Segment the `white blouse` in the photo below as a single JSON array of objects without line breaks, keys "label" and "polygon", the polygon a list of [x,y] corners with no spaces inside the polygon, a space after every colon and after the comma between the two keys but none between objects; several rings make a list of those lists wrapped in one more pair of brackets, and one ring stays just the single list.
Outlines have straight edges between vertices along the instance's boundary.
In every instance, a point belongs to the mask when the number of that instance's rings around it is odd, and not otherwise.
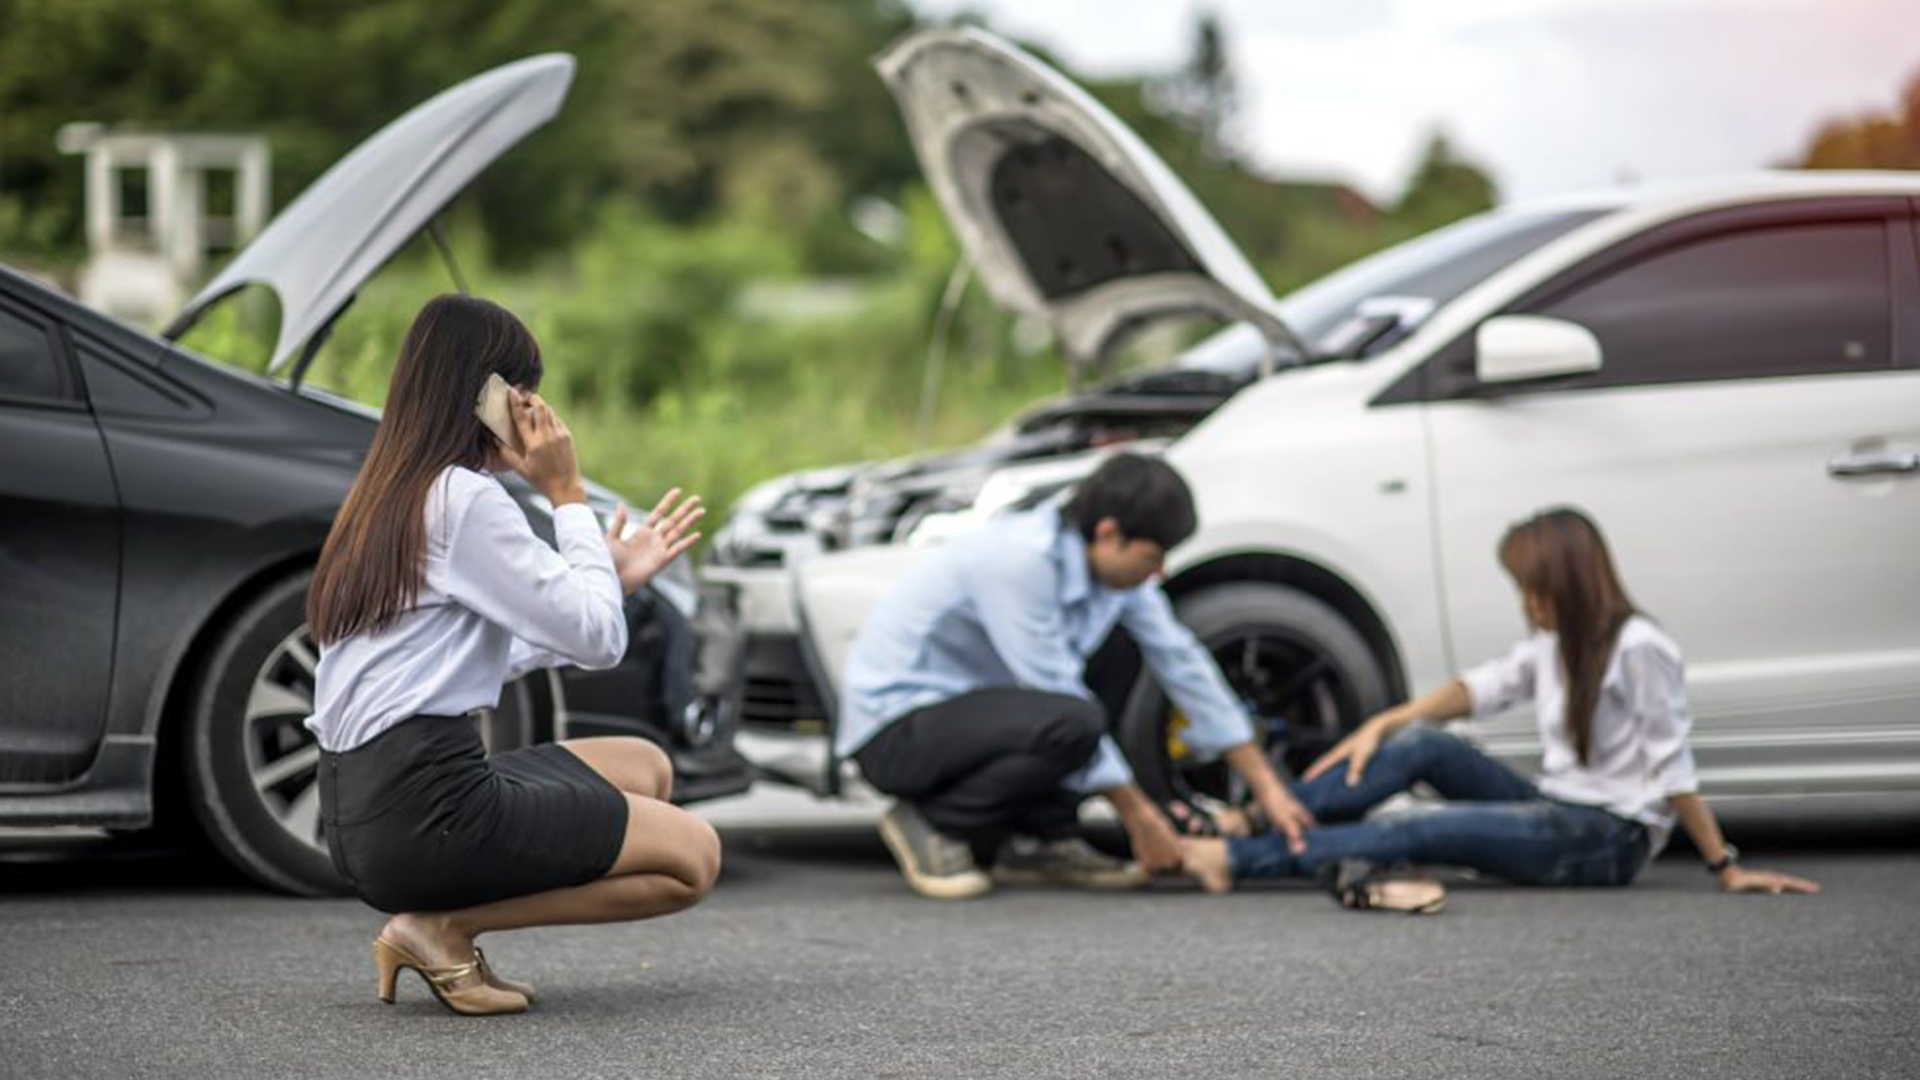
[{"label": "white blouse", "polygon": [[1699,789],[1688,739],[1692,719],[1685,692],[1682,658],[1677,645],[1651,620],[1635,615],[1623,625],[1608,663],[1591,727],[1588,764],[1581,766],[1565,716],[1565,690],[1556,634],[1540,631],[1517,645],[1506,657],[1479,665],[1461,674],[1476,717],[1500,712],[1532,699],[1544,751],[1539,789],[1549,798],[1603,808],[1650,827],[1655,853],[1665,844],[1674,822],[1667,796],[1694,793]]},{"label": "white blouse", "polygon": [[436,478],[426,501],[427,544],[425,579],[416,603],[382,632],[354,635],[322,648],[317,670],[314,714],[305,721],[327,751],[341,752],[362,745],[399,722],[419,714],[454,715],[497,706],[503,684],[533,669],[569,663],[586,668],[609,668],[620,662],[629,641],[620,585],[599,524],[587,505],[571,502],[553,511],[557,551],[535,535],[524,513],[493,476],[453,466]]}]

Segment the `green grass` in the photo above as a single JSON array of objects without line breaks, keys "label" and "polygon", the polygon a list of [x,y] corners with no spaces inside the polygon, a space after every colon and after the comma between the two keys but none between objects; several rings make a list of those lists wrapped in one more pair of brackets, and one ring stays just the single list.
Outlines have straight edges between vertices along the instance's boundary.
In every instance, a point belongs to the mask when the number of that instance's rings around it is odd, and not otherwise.
[{"label": "green grass", "polygon": [[[937,411],[923,447],[917,444],[918,406],[929,339],[955,251],[930,206],[915,207],[909,241],[884,273],[848,285],[855,302],[812,317],[758,314],[741,300],[752,286],[799,285],[801,255],[781,232],[734,223],[672,228],[621,212],[604,215],[591,240],[560,259],[516,270],[492,265],[476,244],[455,245],[470,291],[500,302],[526,321],[541,345],[547,373],[541,390],[569,422],[586,474],[637,501],[649,502],[670,485],[701,493],[715,511],[712,526],[747,486],[788,471],[968,443],[1007,420],[1024,405],[1065,388],[1065,368],[1051,350],[1023,356],[1013,343],[1013,322],[973,289],[954,319]],[[398,343],[422,303],[453,286],[432,247],[420,241],[367,284],[306,375],[310,383],[372,405],[382,404]],[[265,295],[222,306],[189,336],[188,344],[211,356],[260,371],[276,314]]]}]

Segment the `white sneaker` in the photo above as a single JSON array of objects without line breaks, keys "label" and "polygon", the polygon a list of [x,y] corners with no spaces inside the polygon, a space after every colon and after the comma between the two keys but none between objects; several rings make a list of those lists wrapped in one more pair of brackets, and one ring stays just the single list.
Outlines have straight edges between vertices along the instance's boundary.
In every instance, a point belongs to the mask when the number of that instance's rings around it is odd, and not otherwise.
[{"label": "white sneaker", "polygon": [[897,802],[879,820],[879,833],[910,886],[922,896],[937,899],[966,899],[981,896],[991,891],[994,883],[978,868],[969,845],[938,832],[909,803]]}]

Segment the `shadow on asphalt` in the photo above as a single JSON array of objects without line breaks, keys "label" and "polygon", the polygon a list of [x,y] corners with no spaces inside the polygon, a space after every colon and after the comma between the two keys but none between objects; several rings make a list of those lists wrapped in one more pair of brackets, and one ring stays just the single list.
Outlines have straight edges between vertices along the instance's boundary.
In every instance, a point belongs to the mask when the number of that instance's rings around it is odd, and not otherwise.
[{"label": "shadow on asphalt", "polygon": [[212,850],[161,843],[136,835],[103,838],[67,837],[19,839],[0,835],[0,895],[100,891],[135,892],[147,891],[171,892],[252,890],[257,886]]},{"label": "shadow on asphalt", "polygon": [[[41,893],[258,891],[258,887],[208,848],[161,844],[138,835],[101,838],[90,836],[16,837],[0,834],[0,897]],[[1910,854],[1920,850],[1920,800],[1910,800],[1887,810],[1863,810],[1856,802],[1837,806],[1731,805],[1720,812],[1728,834],[1747,854]],[[774,880],[786,873],[891,867],[891,859],[875,830],[864,823],[807,826],[733,826],[722,830],[728,856],[724,880],[740,883]],[[1091,827],[1090,836],[1098,845],[1117,851],[1122,839],[1117,828],[1102,824]],[[1695,857],[1683,835],[1678,835],[1662,859],[1691,859]]]}]

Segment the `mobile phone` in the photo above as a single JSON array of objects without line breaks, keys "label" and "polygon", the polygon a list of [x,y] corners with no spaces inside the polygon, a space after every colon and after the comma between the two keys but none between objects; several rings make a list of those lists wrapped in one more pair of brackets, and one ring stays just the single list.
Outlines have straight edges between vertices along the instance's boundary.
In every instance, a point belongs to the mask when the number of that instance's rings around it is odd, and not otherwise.
[{"label": "mobile phone", "polygon": [[489,375],[476,402],[475,414],[488,429],[505,445],[517,454],[525,452],[513,421],[510,406],[510,386],[497,372]]}]

